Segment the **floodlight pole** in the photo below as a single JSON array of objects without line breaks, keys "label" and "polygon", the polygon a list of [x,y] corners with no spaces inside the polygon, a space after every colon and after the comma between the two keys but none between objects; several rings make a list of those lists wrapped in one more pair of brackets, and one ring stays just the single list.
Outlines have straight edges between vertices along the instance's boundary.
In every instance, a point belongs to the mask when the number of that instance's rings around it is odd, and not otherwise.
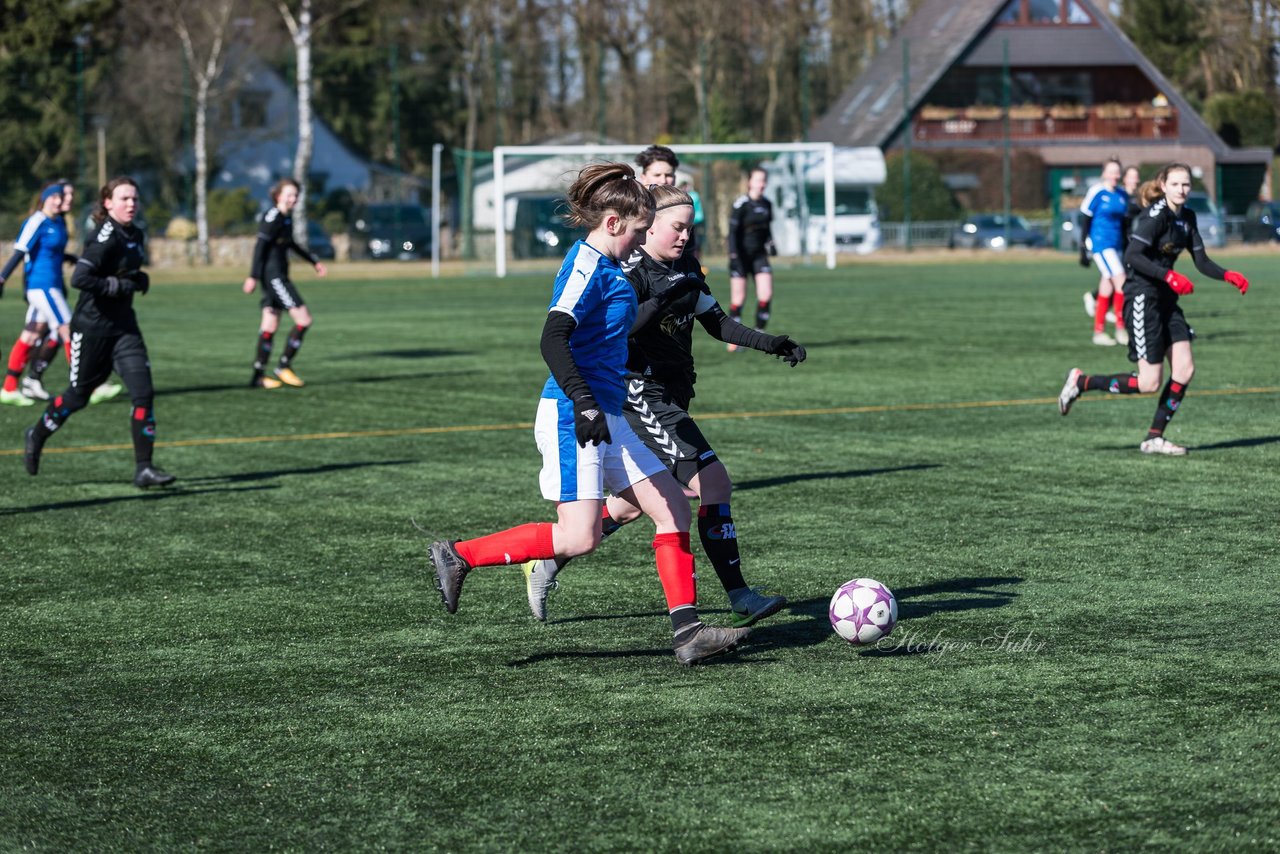
[{"label": "floodlight pole", "polygon": [[1009,248],[1011,209],[1011,150],[1010,127],[1010,89],[1009,42],[1006,37],[1003,42],[1002,77],[1003,137],[1003,162],[1004,248]]},{"label": "floodlight pole", "polygon": [[506,260],[505,241],[506,237],[505,218],[505,183],[504,166],[505,146],[499,146],[494,149],[493,161],[494,189],[495,202],[494,207],[496,275],[500,279],[506,277]]},{"label": "floodlight pole", "polygon": [[912,248],[911,226],[912,222],[911,199],[911,147],[913,132],[911,112],[910,85],[909,39],[903,38],[903,102],[905,131],[903,141],[903,219],[905,246],[905,251],[911,252]]},{"label": "floodlight pole", "polygon": [[431,222],[432,244],[431,269],[433,278],[438,278],[440,274],[440,223],[441,179],[440,175],[443,147],[442,143],[434,143],[432,149],[432,187]]}]

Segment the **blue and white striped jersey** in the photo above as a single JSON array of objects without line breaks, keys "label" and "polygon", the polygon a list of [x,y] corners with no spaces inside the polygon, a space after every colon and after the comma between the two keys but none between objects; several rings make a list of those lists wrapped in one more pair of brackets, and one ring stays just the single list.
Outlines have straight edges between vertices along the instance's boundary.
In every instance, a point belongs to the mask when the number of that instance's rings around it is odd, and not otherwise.
[{"label": "blue and white striped jersey", "polygon": [[64,283],[62,269],[68,236],[64,220],[61,216],[50,218],[38,210],[25,221],[14,247],[15,251],[25,253],[24,276],[25,288],[46,290],[55,289],[64,290]]}]

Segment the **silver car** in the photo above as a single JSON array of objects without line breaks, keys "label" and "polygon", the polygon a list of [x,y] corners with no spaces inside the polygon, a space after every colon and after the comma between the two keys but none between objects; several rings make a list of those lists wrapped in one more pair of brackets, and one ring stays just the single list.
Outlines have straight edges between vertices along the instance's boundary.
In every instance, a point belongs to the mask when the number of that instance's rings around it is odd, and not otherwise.
[{"label": "silver car", "polygon": [[1195,212],[1199,231],[1207,247],[1218,248],[1226,246],[1226,232],[1222,218],[1217,208],[1207,194],[1203,192],[1196,191],[1188,194],[1186,206]]}]

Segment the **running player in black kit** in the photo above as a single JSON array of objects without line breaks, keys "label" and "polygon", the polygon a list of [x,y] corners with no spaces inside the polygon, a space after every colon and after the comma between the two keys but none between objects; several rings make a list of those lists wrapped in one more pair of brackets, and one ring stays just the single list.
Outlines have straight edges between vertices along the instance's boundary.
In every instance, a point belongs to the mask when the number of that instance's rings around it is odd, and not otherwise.
[{"label": "running player in black kit", "polygon": [[[692,488],[699,496],[698,527],[702,545],[730,599],[734,626],[747,627],[783,608],[787,599],[749,587],[743,577],[735,525],[730,508],[732,483],[726,470],[688,411],[696,379],[692,349],[692,324],[695,319],[717,340],[770,353],[794,366],[806,358],[805,349],[792,339],[749,329],[727,316],[711,294],[695,258],[684,251],[693,216],[692,198],[684,191],[668,185],[651,186],[658,211],[643,248],[632,255],[625,267],[637,294],[638,310],[630,332],[627,372],[627,395],[623,412],[638,437],[662,460],[678,482]],[[555,585],[555,576],[568,560],[546,559],[525,564],[529,604],[536,618],[546,620],[546,595]],[[613,495],[606,501],[601,523],[604,536],[642,515],[638,506]]]},{"label": "running player in black kit", "polygon": [[[757,303],[755,326],[756,330],[764,330],[769,320],[773,293],[773,283],[770,257],[775,251],[771,230],[773,215],[771,202],[763,195],[767,184],[767,171],[762,167],[754,167],[749,174],[746,193],[735,200],[730,218],[727,238],[730,282],[730,317],[739,322],[746,297],[746,279],[750,276],[754,280]],[[727,348],[732,352],[739,346],[730,342]]]},{"label": "running player in black kit", "polygon": [[44,443],[72,414],[88,404],[90,393],[110,375],[113,369],[122,377],[131,399],[130,420],[136,467],[133,483],[140,488],[169,485],[176,478],[152,466],[155,425],[153,407],[154,391],[147,352],[133,308],[133,296],[149,291],[149,276],[139,268],[143,264],[145,235],[133,224],[138,210],[138,188],[132,178],[118,176],[103,187],[93,217],[95,227],[76,266],[70,284],[81,292],[69,326],[71,335],[70,385],[62,394],[55,396],[39,421],[25,432],[24,461],[28,474],[37,475]]},{"label": "running player in black kit", "polygon": [[[251,295],[260,281],[263,285],[262,316],[250,386],[270,389],[279,388],[283,383],[300,388],[305,383],[292,369],[291,365],[312,322],[312,318],[301,296],[289,278],[288,252],[292,250],[311,264],[319,276],[324,277],[327,269],[309,251],[294,241],[291,213],[298,200],[299,186],[295,180],[285,178],[277,182],[271,189],[272,206],[263,216],[258,234],[251,272],[242,285],[244,292]],[[295,324],[272,377],[264,376],[281,315],[286,310]]]},{"label": "running player in black kit", "polygon": [[1183,164],[1169,164],[1152,183],[1159,188],[1149,193],[1145,185],[1142,196],[1153,201],[1136,221],[1123,259],[1131,274],[1126,285],[1125,323],[1129,333],[1129,359],[1139,365],[1138,375],[1128,374],[1086,376],[1077,368],[1070,369],[1058,400],[1061,415],[1067,415],[1075,399],[1084,391],[1100,390],[1116,394],[1152,393],[1161,387],[1164,359],[1170,362],[1170,379],[1161,392],[1154,420],[1139,450],[1147,454],[1186,455],[1187,449],[1164,438],[1164,430],[1178,409],[1195,371],[1191,344],[1193,336],[1179,304],[1179,297],[1193,293],[1193,282],[1172,269],[1181,252],[1189,249],[1200,274],[1228,282],[1245,295],[1250,284],[1239,272],[1223,270],[1206,255],[1194,212],[1184,205],[1191,187],[1190,168]]}]

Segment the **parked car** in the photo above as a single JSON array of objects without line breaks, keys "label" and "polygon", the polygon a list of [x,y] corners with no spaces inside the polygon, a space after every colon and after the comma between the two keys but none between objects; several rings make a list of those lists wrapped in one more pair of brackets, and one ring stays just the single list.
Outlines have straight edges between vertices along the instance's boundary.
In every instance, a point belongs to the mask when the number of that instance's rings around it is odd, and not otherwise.
[{"label": "parked car", "polygon": [[1080,231],[1080,222],[1081,212],[1078,207],[1074,207],[1061,214],[1059,248],[1065,251],[1078,252],[1081,238]]},{"label": "parked car", "polygon": [[1216,207],[1207,194],[1203,192],[1196,191],[1188,194],[1186,206],[1195,212],[1199,232],[1207,247],[1218,248],[1226,246],[1226,233],[1223,221]]},{"label": "parked car", "polygon": [[572,227],[566,223],[564,217],[568,209],[567,203],[563,195],[549,194],[521,195],[515,199],[514,228],[512,234],[512,251],[515,258],[561,257],[576,240],[586,235],[585,230]]},{"label": "parked car", "polygon": [[1004,215],[995,213],[973,214],[952,231],[948,242],[949,248],[986,248],[1003,250],[1011,246],[1042,247],[1046,242],[1044,236],[1032,229],[1022,217],[1014,215],[1009,218],[1007,244],[1006,246],[1006,225]]},{"label": "parked car", "polygon": [[357,213],[353,226],[351,248],[353,258],[413,260],[431,256],[432,239],[429,212],[423,205],[408,203],[377,203],[367,205]]},{"label": "parked car", "polygon": [[1280,241],[1280,203],[1274,202],[1255,202],[1248,207],[1242,235],[1244,241],[1249,243],[1260,242]]},{"label": "parked car", "polygon": [[333,260],[336,256],[335,248],[331,238],[317,221],[308,218],[307,225],[307,242],[309,250],[320,260]]}]

